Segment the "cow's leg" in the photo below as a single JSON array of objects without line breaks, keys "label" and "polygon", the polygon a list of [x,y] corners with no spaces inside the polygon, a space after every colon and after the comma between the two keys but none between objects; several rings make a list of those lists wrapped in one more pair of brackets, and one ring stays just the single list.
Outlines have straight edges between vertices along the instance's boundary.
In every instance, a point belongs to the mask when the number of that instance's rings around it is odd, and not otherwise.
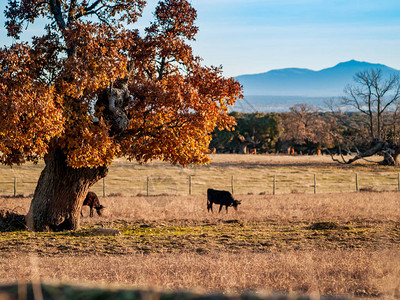
[{"label": "cow's leg", "polygon": [[223,205],[222,203],[219,208],[219,211],[218,212],[220,213],[222,209]]},{"label": "cow's leg", "polygon": [[90,210],[90,217],[93,217],[93,208],[91,205]]},{"label": "cow's leg", "polygon": [[228,213],[228,205],[226,205],[226,213]]}]

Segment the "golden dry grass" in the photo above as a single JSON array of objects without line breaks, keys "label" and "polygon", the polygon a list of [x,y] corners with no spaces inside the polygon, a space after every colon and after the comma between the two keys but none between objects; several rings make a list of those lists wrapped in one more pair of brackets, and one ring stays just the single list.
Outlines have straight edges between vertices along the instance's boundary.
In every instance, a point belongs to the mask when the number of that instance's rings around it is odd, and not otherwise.
[{"label": "golden dry grass", "polygon": [[[243,204],[237,212],[207,214],[205,196],[113,197],[101,198],[106,208],[104,217],[83,218],[83,226],[101,226],[124,229],[124,222],[138,222],[133,228],[137,235],[124,234],[113,238],[101,238],[86,236],[80,239],[72,235],[65,238],[61,235],[24,233],[19,239],[29,238],[31,242],[15,248],[9,247],[6,240],[2,240],[0,248],[10,251],[0,259],[0,278],[7,281],[36,279],[65,281],[115,283],[138,287],[158,287],[166,289],[185,289],[195,287],[207,291],[238,292],[250,289],[260,289],[279,293],[347,295],[400,298],[399,230],[400,212],[397,193],[374,193],[331,194],[242,195]],[[352,231],[316,231],[304,230],[305,226],[320,221],[328,221],[355,226]],[[29,207],[29,198],[16,199],[1,199],[0,207],[12,207],[17,204],[21,213]],[[241,223],[245,225],[247,242],[241,244],[230,230],[238,228]],[[258,248],[257,239],[270,238],[265,248]],[[51,247],[60,247],[58,254],[50,254]],[[238,227],[229,225],[231,220],[239,220]],[[164,248],[167,241],[175,241],[171,248]],[[198,236],[192,233],[200,227],[204,227]],[[139,229],[139,224],[148,224],[150,228]],[[198,253],[198,246],[210,251]],[[387,236],[383,231],[390,228],[392,234]],[[196,238],[207,233],[199,244]],[[315,241],[308,238],[316,234]],[[98,243],[97,248],[89,243]],[[215,229],[210,233],[207,228]],[[24,245],[30,249],[23,249]]]},{"label": "golden dry grass", "polygon": [[[400,298],[400,200],[399,192],[354,192],[338,193],[333,184],[330,191],[313,194],[312,185],[293,193],[292,183],[308,174],[325,174],[327,180],[359,172],[361,186],[370,186],[377,191],[382,178],[389,174],[395,191],[398,170],[361,163],[352,167],[338,166],[325,157],[298,157],[221,155],[215,157],[214,163],[204,168],[183,169],[158,162],[143,166],[117,161],[110,170],[110,177],[116,184],[115,196],[99,198],[106,208],[102,217],[89,218],[86,206],[82,220],[83,230],[76,233],[0,233],[0,278],[6,282],[36,278],[79,282],[114,283],[138,287],[158,287],[168,289],[200,288],[206,291],[235,292],[251,289],[259,289],[274,293],[348,295],[362,297]],[[276,195],[258,194],[269,187],[254,188],[242,189],[236,181],[235,197],[243,201],[237,212],[230,208],[228,213],[208,213],[204,193],[207,186],[229,189],[231,174],[251,181],[253,174],[261,174],[259,178],[273,174],[295,178],[280,184],[286,184]],[[188,196],[183,193],[151,197],[131,196],[132,187],[124,185],[124,179],[137,180],[147,173],[164,178],[175,178],[170,174],[193,175],[195,195]],[[29,207],[29,198],[0,198],[0,208],[12,209],[20,213],[26,213]],[[121,235],[113,237],[93,236],[90,230],[99,226],[121,230]],[[333,230],[312,230],[309,226],[318,222],[332,222],[339,227]],[[374,174],[362,185],[365,174]],[[228,184],[221,177],[228,178]]]},{"label": "golden dry grass", "polygon": [[[208,213],[206,207],[206,196],[201,195],[185,196],[174,195],[129,197],[123,196],[100,197],[101,203],[106,207],[101,218],[95,215],[92,219],[88,217],[89,211],[88,207],[83,208],[83,223],[94,224],[100,221],[105,222],[111,222],[115,220],[142,220],[158,221],[174,219],[187,219],[199,221],[221,219],[235,219],[251,221],[269,220],[292,221],[301,220],[310,222],[319,220],[348,222],[354,219],[361,219],[373,221],[400,221],[400,192],[354,192],[352,193],[301,194],[265,195],[235,195],[235,198],[243,200],[237,212],[231,208],[225,214],[225,207],[219,215],[218,206],[214,206],[214,214]],[[31,198],[0,198],[0,208],[11,209],[18,213],[24,214],[28,211]]]},{"label": "golden dry grass", "polygon": [[362,296],[392,298],[400,298],[400,287],[399,283],[400,265],[398,258],[399,250],[370,251],[360,250],[335,251],[313,251],[309,252],[293,251],[289,252],[251,253],[234,254],[218,252],[206,256],[192,253],[154,255],[100,256],[72,256],[61,259],[54,257],[21,257],[17,260],[8,259],[0,259],[2,267],[6,266],[7,274],[3,279],[29,279],[56,280],[64,282],[82,282],[102,284],[117,283],[124,286],[145,288],[154,287],[173,290],[178,289],[199,288],[207,292],[215,291],[229,293],[252,289],[263,290],[272,293],[321,294]]},{"label": "golden dry grass", "polygon": [[[336,164],[329,156],[296,156],[217,154],[211,156],[212,162],[208,165],[200,167],[196,166],[185,168],[158,161],[142,164],[119,159],[110,166],[108,175],[105,180],[105,195],[116,194],[125,196],[148,195],[172,194],[179,195],[189,195],[189,176],[192,176],[192,183],[191,192],[195,195],[205,194],[207,187],[232,190],[232,175],[234,184],[234,193],[238,194],[259,193],[273,194],[273,178],[276,177],[276,194],[299,193],[314,193],[314,173],[317,178],[317,193],[351,192],[356,190],[355,176],[358,172],[359,188],[380,191],[394,191],[398,189],[398,180],[399,168],[378,166],[361,160],[350,166]],[[28,164],[11,168],[0,166],[0,195],[14,195],[14,177],[17,182],[16,186],[17,194],[32,195],[44,163],[40,163],[36,165]],[[101,195],[103,194],[103,180],[93,186],[93,191]],[[380,160],[378,156],[373,160]],[[147,179],[150,183],[147,188]]]},{"label": "golden dry grass", "polygon": [[[116,219],[131,220],[141,219],[159,221],[171,219],[209,220],[220,219],[235,219],[251,221],[273,220],[288,221],[302,220],[311,222],[320,220],[348,222],[354,219],[360,219],[380,221],[389,220],[400,221],[400,194],[396,192],[361,192],[357,193],[300,194],[268,195],[238,195],[234,197],[243,200],[237,212],[229,207],[229,213],[225,214],[225,207],[218,215],[218,206],[214,206],[214,214],[208,213],[206,209],[206,196],[197,195],[193,196],[177,196],[171,195],[152,197],[112,197],[100,198],[105,207],[103,221],[111,221]],[[97,220],[85,218],[86,222],[97,222]],[[23,202],[15,201],[22,206]],[[85,207],[83,213],[88,214]]]}]

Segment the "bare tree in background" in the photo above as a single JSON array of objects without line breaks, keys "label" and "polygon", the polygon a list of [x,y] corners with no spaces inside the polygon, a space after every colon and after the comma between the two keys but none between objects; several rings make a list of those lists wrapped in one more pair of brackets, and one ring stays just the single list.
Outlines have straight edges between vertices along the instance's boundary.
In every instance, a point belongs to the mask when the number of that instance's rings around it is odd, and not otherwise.
[{"label": "bare tree in background", "polygon": [[366,125],[367,130],[364,137],[369,146],[365,151],[358,151],[356,155],[347,161],[343,156],[340,162],[349,164],[359,159],[368,157],[377,154],[381,155],[385,158],[380,164],[391,165],[398,165],[397,158],[400,152],[397,135],[398,112],[400,95],[400,81],[398,75],[383,76],[381,69],[372,69],[356,73],[354,77],[354,84],[346,86],[344,90],[345,95],[342,99],[341,103],[342,105],[354,108],[365,117]]},{"label": "bare tree in background", "polygon": [[289,141],[292,146],[296,144],[304,144],[311,143],[316,145],[320,149],[324,145],[328,145],[333,143],[332,135],[334,124],[329,116],[320,114],[317,108],[306,104],[297,104],[290,108],[290,112],[281,115],[282,120],[283,132],[281,135],[281,139],[285,141]]}]

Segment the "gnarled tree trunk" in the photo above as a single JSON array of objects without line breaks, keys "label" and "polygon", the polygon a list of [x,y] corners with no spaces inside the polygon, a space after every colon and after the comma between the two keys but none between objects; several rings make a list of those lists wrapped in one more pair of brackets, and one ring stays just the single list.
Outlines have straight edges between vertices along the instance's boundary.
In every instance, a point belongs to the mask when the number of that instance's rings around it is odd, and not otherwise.
[{"label": "gnarled tree trunk", "polygon": [[40,176],[28,214],[26,216],[27,225],[30,230],[39,231],[75,230],[79,228],[80,214],[81,208],[85,197],[91,186],[104,177],[105,177],[108,171],[107,167],[87,168],[72,168],[66,165],[66,157],[59,148],[57,150],[47,155],[45,159],[45,167]]},{"label": "gnarled tree trunk", "polygon": [[[74,230],[79,229],[80,213],[84,199],[91,186],[107,175],[108,167],[84,168],[72,168],[67,165],[65,155],[59,148],[45,156],[45,167],[40,176],[28,214],[26,216],[26,222],[29,229],[35,231],[45,231]],[[115,136],[122,133],[127,127],[129,122],[124,110],[124,108],[130,98],[127,88],[127,79],[113,87],[104,90],[99,96],[96,106],[97,109],[102,108],[103,116],[111,126],[109,134]]]}]

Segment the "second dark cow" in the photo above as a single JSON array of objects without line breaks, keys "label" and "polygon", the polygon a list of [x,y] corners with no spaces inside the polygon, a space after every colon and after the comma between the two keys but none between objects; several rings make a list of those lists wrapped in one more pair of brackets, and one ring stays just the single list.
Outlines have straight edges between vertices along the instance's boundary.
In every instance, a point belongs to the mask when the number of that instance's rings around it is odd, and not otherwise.
[{"label": "second dark cow", "polygon": [[[83,206],[86,205],[90,207],[90,217],[93,217],[93,209],[96,209],[97,214],[101,217],[102,211],[105,207],[102,205],[101,205],[97,196],[94,192],[91,192],[89,191],[83,203]],[[82,211],[81,214],[82,216]]]},{"label": "second dark cow", "polygon": [[207,210],[213,212],[213,208],[212,208],[214,203],[220,205],[219,209],[219,213],[221,211],[223,206],[226,206],[226,211],[227,213],[228,209],[229,206],[233,206],[235,210],[237,210],[237,206],[242,203],[241,202],[241,201],[233,199],[231,193],[227,191],[221,190],[208,189],[207,192]]}]

